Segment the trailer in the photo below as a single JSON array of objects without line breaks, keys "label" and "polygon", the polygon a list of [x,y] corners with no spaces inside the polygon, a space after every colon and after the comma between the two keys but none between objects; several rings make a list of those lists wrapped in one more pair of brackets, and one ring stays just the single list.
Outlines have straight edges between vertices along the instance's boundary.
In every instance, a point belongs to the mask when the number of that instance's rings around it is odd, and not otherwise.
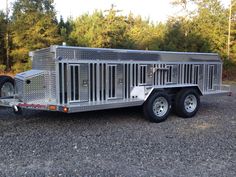
[{"label": "trailer", "polygon": [[133,106],[143,106],[144,113],[152,122],[160,122],[166,120],[172,109],[178,116],[187,118],[192,117],[197,113],[200,105],[200,96],[216,94],[230,94],[230,87],[227,85],[222,85],[222,62],[218,54],[212,53],[198,53],[155,51],[133,50],[77,47],[65,46],[51,46],[51,47],[29,52],[32,59],[32,70],[17,74],[14,79],[6,76],[0,76],[0,105],[5,106],[12,107],[15,113],[19,113],[23,109],[30,109],[50,111],[58,111],[66,113],[71,113],[96,110],[126,107]]}]

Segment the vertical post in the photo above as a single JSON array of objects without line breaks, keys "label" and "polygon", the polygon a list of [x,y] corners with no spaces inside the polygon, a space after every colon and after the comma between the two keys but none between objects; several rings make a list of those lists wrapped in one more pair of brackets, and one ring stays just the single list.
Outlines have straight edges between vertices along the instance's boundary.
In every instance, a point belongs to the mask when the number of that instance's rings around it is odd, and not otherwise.
[{"label": "vertical post", "polygon": [[6,0],[6,69],[8,72],[10,68],[9,63],[9,29],[8,24],[9,26],[8,22],[9,24],[8,17],[9,19],[8,15],[9,17],[8,1],[9,0]]},{"label": "vertical post", "polygon": [[230,44],[231,30],[231,21],[232,7],[232,0],[230,0],[229,14],[228,23],[228,35],[227,50],[227,55],[228,59],[227,57],[228,61],[230,58]]}]

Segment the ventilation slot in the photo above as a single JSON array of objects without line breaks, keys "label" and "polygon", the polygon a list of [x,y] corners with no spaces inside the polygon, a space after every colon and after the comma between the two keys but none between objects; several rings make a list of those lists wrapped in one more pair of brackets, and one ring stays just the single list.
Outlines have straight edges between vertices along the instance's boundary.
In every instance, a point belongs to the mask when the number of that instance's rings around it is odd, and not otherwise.
[{"label": "ventilation slot", "polygon": [[147,74],[147,66],[145,65],[140,65],[139,68],[139,84],[141,85],[145,85],[146,84]]},{"label": "ventilation slot", "polygon": [[178,74],[179,72],[178,79],[178,84],[182,84],[182,74],[183,76],[182,67],[184,65],[179,65],[178,68]]},{"label": "ventilation slot", "polygon": [[132,66],[131,64],[125,64],[124,67],[124,97],[126,98],[130,98],[130,86],[132,86],[131,82]]},{"label": "ventilation slot", "polygon": [[208,82],[208,89],[213,90],[213,82],[214,70],[214,66],[212,65],[209,66],[209,72],[208,70],[209,74],[208,74],[209,76],[208,79],[209,77]]},{"label": "ventilation slot", "polygon": [[199,66],[194,66],[194,73],[193,74],[194,76],[193,80],[193,84],[198,84],[199,82]]},{"label": "ventilation slot", "polygon": [[104,85],[104,80],[103,82],[104,76],[103,75],[104,73],[103,68],[103,64],[99,64],[99,82],[100,80],[99,85],[100,85],[99,90],[99,99],[102,100],[103,100],[103,94],[104,92],[103,93],[104,87],[103,88]]},{"label": "ventilation slot", "polygon": [[192,83],[192,65],[188,64],[185,64],[184,67],[184,84],[188,84]]},{"label": "ventilation slot", "polygon": [[70,65],[70,75],[71,83],[70,81],[71,97],[71,101],[78,101],[79,99],[79,81],[80,83],[79,78],[79,65]]},{"label": "ventilation slot", "polygon": [[116,96],[116,74],[117,76],[116,71],[117,73],[116,69],[116,65],[109,65],[108,68],[108,97],[111,98],[115,98]]},{"label": "ventilation slot", "polygon": [[159,79],[158,77],[159,81],[159,85],[165,85],[165,81],[166,73],[165,75],[166,71],[165,69],[166,65],[164,64],[160,64],[159,67],[160,68],[159,71]]},{"label": "ventilation slot", "polygon": [[133,88],[134,86],[138,86],[138,64],[132,64],[132,84]]},{"label": "ventilation slot", "polygon": [[193,80],[192,77],[193,69],[193,65],[189,65],[189,69],[188,67],[189,71],[189,78],[188,83],[191,84],[192,84]]},{"label": "ventilation slot", "polygon": [[128,81],[127,85],[128,91],[127,89],[128,92],[128,96],[127,94],[128,98],[130,98],[131,86],[132,86],[131,81],[132,83],[132,65],[130,64],[128,64],[128,73],[129,77],[128,75]]},{"label": "ventilation slot", "polygon": [[128,69],[128,64],[125,64],[124,67],[124,93],[125,91],[124,95],[125,93],[125,98],[127,98],[127,94],[128,86],[127,88],[128,81],[127,76],[128,78],[127,67]]},{"label": "ventilation slot", "polygon": [[96,101],[97,99],[97,73],[96,75],[97,69],[97,64],[90,64],[89,70],[90,74],[90,101]]},{"label": "ventilation slot", "polygon": [[106,100],[106,64],[103,64],[103,99]]},{"label": "ventilation slot", "polygon": [[59,100],[60,104],[67,104],[67,64],[59,63]]},{"label": "ventilation slot", "polygon": [[[156,72],[157,74],[156,68],[156,64],[154,64],[153,67],[152,72],[153,70],[153,81],[154,85],[157,85],[157,76]],[[154,71],[155,71],[155,72],[154,73]]]},{"label": "ventilation slot", "polygon": [[172,76],[173,70],[173,66],[168,66],[167,69],[168,67],[167,74],[167,83],[172,83]]}]

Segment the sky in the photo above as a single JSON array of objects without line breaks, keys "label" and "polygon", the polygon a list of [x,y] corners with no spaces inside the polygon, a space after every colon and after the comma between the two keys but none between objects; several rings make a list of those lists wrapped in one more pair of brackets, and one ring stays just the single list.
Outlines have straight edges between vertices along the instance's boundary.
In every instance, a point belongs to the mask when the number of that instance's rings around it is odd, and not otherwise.
[{"label": "sky", "polygon": [[[61,14],[65,20],[69,17],[70,17],[74,18],[84,13],[90,13],[90,14],[96,10],[96,9],[104,11],[104,10],[108,10],[110,9],[112,4],[114,4],[117,10],[121,10],[120,14],[128,14],[131,12],[135,15],[140,15],[144,18],[149,19],[153,22],[164,22],[171,16],[175,16],[179,13],[179,9],[175,8],[170,4],[170,0],[54,0],[58,18],[59,18]],[[0,0],[0,9],[4,11],[6,4],[6,0]],[[230,0],[220,0],[225,6],[229,5]],[[15,0],[8,0],[9,4]]]}]

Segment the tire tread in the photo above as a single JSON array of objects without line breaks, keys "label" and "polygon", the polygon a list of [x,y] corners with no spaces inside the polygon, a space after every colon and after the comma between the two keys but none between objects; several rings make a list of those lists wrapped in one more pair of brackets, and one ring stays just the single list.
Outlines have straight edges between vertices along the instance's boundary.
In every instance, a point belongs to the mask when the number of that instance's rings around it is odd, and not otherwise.
[{"label": "tire tread", "polygon": [[[177,116],[185,118],[190,118],[194,116],[197,112],[199,108],[200,104],[200,100],[199,95],[196,89],[191,89],[193,88],[189,89],[189,88],[187,89],[183,89],[178,92],[175,99],[174,105],[174,109]],[[190,95],[190,93],[195,95],[197,99],[197,107],[195,111],[191,113],[186,112],[184,106],[184,100],[189,93]]]},{"label": "tire tread", "polygon": [[[165,121],[168,117],[170,113],[171,105],[171,103],[170,98],[168,94],[162,91],[157,91],[153,93],[152,93],[148,99],[149,100],[146,100],[143,107],[143,111],[145,116],[146,117],[152,122],[158,123],[161,122]],[[152,110],[152,105],[153,101],[159,96],[163,96],[162,97],[166,98],[169,105],[169,108],[167,112],[164,116],[160,117],[155,116]]]},{"label": "tire tread", "polygon": [[[0,78],[0,90],[1,90],[3,85],[5,84],[3,83],[9,82],[13,84],[14,87],[14,79],[12,77],[4,75],[1,75]],[[0,98],[1,96],[1,91],[0,93]]]}]

